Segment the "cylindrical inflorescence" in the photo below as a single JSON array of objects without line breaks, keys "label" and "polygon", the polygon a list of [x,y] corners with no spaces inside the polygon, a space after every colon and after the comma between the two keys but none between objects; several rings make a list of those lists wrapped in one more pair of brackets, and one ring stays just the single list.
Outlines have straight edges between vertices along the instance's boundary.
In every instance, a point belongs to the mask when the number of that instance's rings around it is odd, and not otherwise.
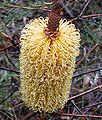
[{"label": "cylindrical inflorescence", "polygon": [[59,33],[53,41],[53,37],[50,38],[49,35],[45,34],[45,29],[47,26],[48,22],[48,18],[44,19],[45,18],[37,18],[39,19],[31,20],[29,24],[26,25],[22,32],[21,38],[20,61],[20,68],[21,90],[22,98],[27,106],[33,110],[35,111],[46,112],[52,113],[52,112],[64,107],[64,105],[67,101],[69,95],[70,87],[70,81],[72,78],[75,66],[75,61],[76,55],[77,57],[79,53],[79,49],[80,43],[79,45],[80,39],[80,35],[79,30],[76,29],[74,24],[68,24],[70,23],[66,21],[68,20],[60,20],[59,27]]}]

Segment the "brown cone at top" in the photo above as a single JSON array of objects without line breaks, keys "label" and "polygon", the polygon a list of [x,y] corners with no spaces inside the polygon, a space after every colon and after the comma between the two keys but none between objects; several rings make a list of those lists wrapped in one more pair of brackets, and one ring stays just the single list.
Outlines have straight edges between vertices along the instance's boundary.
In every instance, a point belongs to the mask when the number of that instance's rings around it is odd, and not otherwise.
[{"label": "brown cone at top", "polygon": [[51,12],[50,13],[48,17],[49,18],[48,23],[48,28],[51,32],[55,32],[59,27],[59,21],[61,20],[62,6],[62,2],[59,0],[52,0],[53,3]]}]

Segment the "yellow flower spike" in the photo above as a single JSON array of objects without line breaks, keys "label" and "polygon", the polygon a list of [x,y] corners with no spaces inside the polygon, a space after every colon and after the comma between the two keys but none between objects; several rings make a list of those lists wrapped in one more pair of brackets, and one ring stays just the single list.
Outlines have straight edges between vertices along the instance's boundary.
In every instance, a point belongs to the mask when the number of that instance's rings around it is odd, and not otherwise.
[{"label": "yellow flower spike", "polygon": [[59,30],[59,35],[50,45],[51,39],[45,34],[44,30],[46,26],[48,19],[44,19],[40,18],[39,19],[31,20],[29,24],[25,26],[25,27],[22,32],[21,39],[21,44],[22,46],[20,50],[21,51],[20,56],[20,69],[21,75],[20,73],[21,81],[21,91],[23,99],[26,105],[31,108],[35,111],[53,112],[60,108],[63,108],[64,105],[67,101],[70,89],[70,81],[72,78],[75,66],[75,57],[78,56],[79,52],[79,47],[80,37],[79,30],[76,29],[74,24],[70,24],[66,21],[62,20],[60,21]]},{"label": "yellow flower spike", "polygon": [[[54,8],[49,16],[50,16],[50,19],[39,18],[34,20],[31,20],[25,27],[22,32],[21,38],[20,61],[20,71],[21,87],[20,91],[21,91],[23,101],[24,101],[27,106],[28,107],[35,111],[45,112],[51,113],[55,111],[64,107],[64,105],[67,101],[69,95],[70,87],[70,81],[72,78],[75,66],[75,57],[79,55],[80,39],[80,35],[79,30],[76,29],[74,24],[71,24],[64,19],[64,20],[60,19],[60,14],[59,16],[58,11],[62,11],[57,9],[59,8],[58,6],[55,11],[55,5]],[[52,25],[53,20],[54,22],[54,17],[56,21]],[[54,11],[54,15],[53,14]]]}]

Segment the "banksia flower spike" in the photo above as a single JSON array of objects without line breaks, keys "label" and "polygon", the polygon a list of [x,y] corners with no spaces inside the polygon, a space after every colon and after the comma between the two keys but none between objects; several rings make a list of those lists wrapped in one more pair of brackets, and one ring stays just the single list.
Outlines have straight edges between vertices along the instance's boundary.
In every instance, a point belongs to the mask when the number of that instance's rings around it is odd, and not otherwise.
[{"label": "banksia flower spike", "polygon": [[53,4],[52,9],[49,15],[49,18],[43,19],[45,18],[38,18],[34,20],[31,20],[25,27],[22,32],[21,39],[20,67],[21,89],[21,91],[22,97],[26,105],[30,108],[35,111],[46,112],[52,113],[52,112],[57,110],[63,108],[65,103],[66,103],[69,95],[70,87],[70,81],[72,78],[75,66],[75,61],[76,55],[77,57],[79,53],[80,39],[80,35],[79,30],[76,29],[74,24],[70,24],[66,19],[62,20],[60,16],[62,8],[62,3],[56,0]]}]

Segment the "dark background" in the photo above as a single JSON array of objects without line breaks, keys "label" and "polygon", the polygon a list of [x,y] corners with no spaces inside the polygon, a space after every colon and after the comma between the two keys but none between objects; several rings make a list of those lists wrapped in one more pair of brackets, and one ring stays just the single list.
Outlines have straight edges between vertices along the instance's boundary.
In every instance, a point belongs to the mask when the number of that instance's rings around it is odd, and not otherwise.
[{"label": "dark background", "polygon": [[[40,113],[35,113],[25,107],[20,95],[19,90],[20,79],[19,76],[19,47],[18,43],[19,43],[20,32],[24,26],[28,23],[30,19],[33,19],[42,16],[46,18],[51,8],[50,0],[0,0],[0,120],[38,120],[42,119],[47,120],[61,120],[59,119],[68,120],[101,120],[102,118],[76,117],[75,118],[75,114],[87,114],[92,115],[102,116],[102,89],[99,89],[100,85],[102,86],[102,0],[64,0],[63,2],[64,10],[64,14],[61,18],[65,18],[69,21],[73,21],[78,29],[80,29],[81,37],[81,41],[80,54],[76,60],[76,70],[73,76],[72,82],[71,86],[70,97],[84,92],[90,89],[92,89],[92,92],[89,92],[83,96],[84,95],[80,95],[80,97],[68,101],[63,110],[63,112],[59,110],[57,113],[50,114],[46,114],[44,118],[40,117]],[[68,113],[73,114],[72,117],[68,117],[61,115],[64,113]],[[96,91],[92,88],[97,87]],[[60,115],[56,114],[60,112]],[[13,41],[10,40],[12,37]]]}]

